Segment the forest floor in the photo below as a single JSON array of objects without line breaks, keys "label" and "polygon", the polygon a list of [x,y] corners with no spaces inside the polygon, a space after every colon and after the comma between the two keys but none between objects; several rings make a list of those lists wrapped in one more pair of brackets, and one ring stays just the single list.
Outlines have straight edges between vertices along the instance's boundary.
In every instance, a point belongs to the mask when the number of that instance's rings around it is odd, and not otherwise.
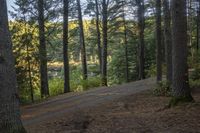
[{"label": "forest floor", "polygon": [[147,79],[147,80],[126,84],[109,88],[102,87],[90,91],[77,94],[66,94],[51,99],[43,103],[22,107],[22,116],[23,122],[28,132],[33,133],[200,133],[200,90],[196,90],[192,93],[196,102],[188,104],[183,104],[173,108],[166,108],[166,106],[169,102],[170,98],[166,97],[157,97],[153,95],[151,89],[155,83],[153,79]]}]

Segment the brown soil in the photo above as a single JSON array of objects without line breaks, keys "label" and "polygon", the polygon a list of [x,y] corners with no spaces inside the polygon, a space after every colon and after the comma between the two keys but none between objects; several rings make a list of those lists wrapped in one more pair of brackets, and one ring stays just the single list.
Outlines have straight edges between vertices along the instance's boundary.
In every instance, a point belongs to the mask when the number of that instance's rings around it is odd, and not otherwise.
[{"label": "brown soil", "polygon": [[47,122],[40,123],[39,125],[34,125],[27,127],[27,130],[33,133],[200,133],[200,92],[196,91],[193,95],[196,102],[195,103],[183,104],[173,108],[166,108],[166,106],[169,102],[170,98],[164,97],[159,97],[153,96],[151,91],[148,90],[122,98],[88,109],[84,109],[71,113],[67,113],[60,117],[55,118]]}]

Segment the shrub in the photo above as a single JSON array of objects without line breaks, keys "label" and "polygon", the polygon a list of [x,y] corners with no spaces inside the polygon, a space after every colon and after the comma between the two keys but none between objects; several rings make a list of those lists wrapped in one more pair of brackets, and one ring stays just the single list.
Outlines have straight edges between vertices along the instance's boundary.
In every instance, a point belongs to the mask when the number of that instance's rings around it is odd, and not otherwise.
[{"label": "shrub", "polygon": [[55,78],[50,80],[49,81],[49,86],[50,96],[55,96],[63,93],[64,85],[64,80],[63,79]]},{"label": "shrub", "polygon": [[147,77],[155,77],[156,75],[156,65],[151,65],[149,68],[149,70],[147,70]]},{"label": "shrub", "polygon": [[167,97],[171,96],[171,93],[172,89],[170,85],[170,84],[165,81],[166,82],[159,82],[155,87],[154,89],[153,87],[153,94],[156,96],[169,96]]},{"label": "shrub", "polygon": [[71,81],[71,87],[72,91],[78,92],[87,90],[93,88],[101,86],[101,78],[99,77],[91,77],[89,78],[87,79],[89,80],[82,80],[82,79],[78,81]]},{"label": "shrub", "polygon": [[200,88],[200,79],[198,80],[190,80],[190,85],[192,89],[195,88]]},{"label": "shrub", "polygon": [[200,66],[196,68],[193,68],[195,69],[191,72],[190,76],[191,80],[200,80]]}]

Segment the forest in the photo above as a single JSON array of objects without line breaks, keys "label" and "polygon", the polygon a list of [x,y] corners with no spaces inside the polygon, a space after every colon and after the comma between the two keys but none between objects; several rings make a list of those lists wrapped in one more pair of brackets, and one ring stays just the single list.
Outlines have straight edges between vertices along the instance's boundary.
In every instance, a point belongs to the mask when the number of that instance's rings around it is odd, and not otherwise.
[{"label": "forest", "polygon": [[[198,114],[200,107],[200,0],[0,0],[0,133],[49,133],[54,132],[79,133],[104,133],[163,132],[178,133],[199,132],[200,117]],[[128,127],[129,124],[133,126]]]}]

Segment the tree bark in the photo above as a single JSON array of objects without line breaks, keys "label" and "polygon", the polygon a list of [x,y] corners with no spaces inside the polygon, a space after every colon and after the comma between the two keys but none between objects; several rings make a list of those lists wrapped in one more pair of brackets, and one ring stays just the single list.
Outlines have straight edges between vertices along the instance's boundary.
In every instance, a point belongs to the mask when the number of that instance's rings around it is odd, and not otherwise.
[{"label": "tree bark", "polygon": [[29,80],[30,92],[31,100],[33,104],[34,102],[34,93],[32,80],[31,67],[31,63],[29,57],[30,59],[29,50],[28,44],[26,44],[27,57],[28,69]]},{"label": "tree bark", "polygon": [[68,52],[69,54],[68,49],[68,17],[69,1],[67,0],[63,0],[63,15],[64,13],[63,18],[63,52],[64,68],[64,93],[66,93],[70,92],[70,83],[69,68],[69,61]]},{"label": "tree bark", "polygon": [[6,0],[0,0],[1,5],[0,6],[0,132],[3,133],[24,133],[26,132],[24,128],[20,119],[19,101],[19,97],[17,93],[17,87],[16,74],[14,64],[14,58],[12,52],[12,46],[11,39],[8,26],[8,22],[7,9]]},{"label": "tree bark", "polygon": [[[188,7],[187,11],[188,9],[187,25],[188,23],[187,27],[188,25],[188,40],[190,48],[192,45],[192,20],[193,22],[192,17],[192,0],[187,0],[188,3],[186,3]],[[192,55],[193,57],[193,52]]]},{"label": "tree bark", "polygon": [[80,2],[80,0],[77,0],[78,14],[79,26],[80,34],[80,38],[81,52],[82,67],[83,71],[83,79],[86,80],[87,78],[87,65],[86,52],[85,45],[84,30],[83,25],[82,14]]},{"label": "tree bark", "polygon": [[[127,31],[126,18],[125,9],[123,6],[123,20],[124,34],[124,38],[125,52],[125,78],[126,82],[129,82],[129,67],[128,52],[128,42],[127,35]],[[125,0],[124,3],[125,5]]]},{"label": "tree bark", "polygon": [[167,0],[163,0],[163,4],[164,20],[164,34],[165,38],[164,36],[165,40],[165,52],[166,50],[165,55],[166,59],[167,71],[167,80],[171,85],[172,81],[172,43],[171,28],[171,15],[169,5],[169,1]]},{"label": "tree bark", "polygon": [[102,56],[102,84],[103,86],[107,86],[107,36],[108,24],[107,26],[108,22],[108,11],[107,7],[108,9],[107,5],[108,7],[107,3],[108,4],[106,0],[103,0],[102,4],[103,10],[103,49],[102,53],[103,51]]},{"label": "tree bark", "polygon": [[38,15],[39,13],[38,17],[39,31],[39,49],[40,65],[40,72],[41,88],[41,97],[45,97],[49,96],[49,91],[48,80],[47,63],[47,57],[46,44],[45,33],[44,10],[44,1],[42,0],[38,0]]},{"label": "tree bark", "polygon": [[100,71],[101,74],[102,70],[102,59],[101,56],[102,58],[101,54],[102,55],[101,40],[101,35],[99,25],[100,25],[99,16],[99,9],[98,4],[99,6],[98,0],[95,0],[96,14],[96,24],[97,36],[98,54],[99,61]]},{"label": "tree bark", "polygon": [[144,9],[145,11],[144,6],[144,0],[137,0],[138,10],[138,19],[139,25],[138,23],[139,31],[139,80],[145,79],[145,75],[144,71],[145,67],[144,66],[145,62],[144,51],[145,47],[144,40],[144,32],[145,24]]},{"label": "tree bark", "polygon": [[161,0],[156,0],[156,40],[157,50],[156,54],[157,60],[157,82],[162,81],[162,39],[161,35],[162,37],[161,22]]},{"label": "tree bark", "polygon": [[200,44],[200,0],[198,2],[197,16],[197,50],[199,50]]},{"label": "tree bark", "polygon": [[188,74],[188,70],[187,59],[188,55],[187,40],[187,24],[186,5],[186,0],[172,0],[172,39],[173,49],[172,53],[173,71],[173,77],[172,94],[174,98],[173,99],[171,104],[176,104],[181,101],[184,102],[188,102],[193,100],[192,96],[191,95],[189,84]]}]

